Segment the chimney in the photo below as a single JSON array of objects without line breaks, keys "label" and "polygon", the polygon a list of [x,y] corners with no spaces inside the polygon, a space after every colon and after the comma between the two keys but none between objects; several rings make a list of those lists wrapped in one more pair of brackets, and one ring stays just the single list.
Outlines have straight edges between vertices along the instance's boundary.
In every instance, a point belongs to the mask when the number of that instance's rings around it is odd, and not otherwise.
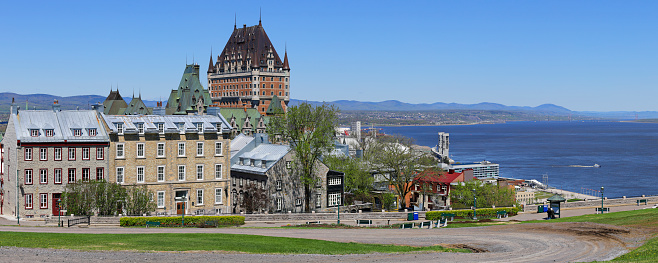
[{"label": "chimney", "polygon": [[448,171],[449,174],[454,174],[455,172],[455,170],[453,169],[449,169],[449,173]]},{"label": "chimney", "polygon": [[16,104],[14,98],[12,98],[12,101],[10,107],[10,114],[18,114],[19,108]]},{"label": "chimney", "polygon": [[95,103],[97,104],[92,104],[91,106],[92,110],[96,110],[99,113],[104,113],[104,105],[99,102]]},{"label": "chimney", "polygon": [[267,134],[263,133],[255,133],[254,135],[255,147],[256,147],[262,144],[267,144],[269,143],[269,139]]},{"label": "chimney", "polygon": [[162,105],[164,104],[160,101],[161,102],[156,102],[156,106],[153,110],[153,115],[158,115],[162,116],[166,115],[164,106],[163,108]]}]

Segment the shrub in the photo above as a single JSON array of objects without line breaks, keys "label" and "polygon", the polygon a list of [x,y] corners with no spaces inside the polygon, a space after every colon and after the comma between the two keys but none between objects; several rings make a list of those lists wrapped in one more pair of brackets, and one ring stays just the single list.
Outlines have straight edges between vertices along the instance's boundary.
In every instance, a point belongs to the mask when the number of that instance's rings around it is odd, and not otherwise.
[{"label": "shrub", "polygon": [[[456,217],[468,218],[473,216],[473,210],[452,210],[448,211],[428,211],[426,214],[426,220],[437,220],[441,218],[443,214],[455,214],[455,218]],[[496,217],[498,211],[506,211],[510,215],[514,215],[518,214],[519,208],[515,207],[505,207],[501,208],[484,208],[476,210],[478,217]]]},{"label": "shrub", "polygon": [[[244,216],[185,216],[185,226],[199,226],[203,225],[207,221],[218,221],[217,226],[243,225],[245,220]],[[120,226],[145,226],[147,221],[154,222],[160,222],[162,226],[180,226],[182,220],[180,216],[176,216],[172,217],[122,217],[120,220]]]}]

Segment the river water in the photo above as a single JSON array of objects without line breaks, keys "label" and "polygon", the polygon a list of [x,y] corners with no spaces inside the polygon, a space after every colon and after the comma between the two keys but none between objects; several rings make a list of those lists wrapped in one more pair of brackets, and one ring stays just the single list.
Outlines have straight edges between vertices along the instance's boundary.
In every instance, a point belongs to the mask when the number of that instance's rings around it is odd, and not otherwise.
[{"label": "river water", "polygon": [[[433,147],[437,144],[438,132],[450,132],[450,154],[452,159],[458,162],[477,162],[485,160],[500,164],[500,176],[523,179],[535,179],[541,182],[543,175],[547,175],[549,186],[580,193],[589,189],[599,189],[604,186],[604,196],[611,197],[650,195],[658,195],[658,124],[621,122],[511,122],[502,124],[465,125],[451,126],[422,126],[380,127],[386,134],[398,134],[413,138],[416,144]],[[573,166],[592,166],[599,163],[600,168]]]}]

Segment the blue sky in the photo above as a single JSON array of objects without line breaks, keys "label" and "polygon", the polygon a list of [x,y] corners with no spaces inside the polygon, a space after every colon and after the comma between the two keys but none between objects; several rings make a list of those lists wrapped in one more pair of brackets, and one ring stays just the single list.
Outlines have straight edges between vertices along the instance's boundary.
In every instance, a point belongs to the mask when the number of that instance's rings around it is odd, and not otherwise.
[{"label": "blue sky", "polygon": [[489,102],[518,106],[535,106],[552,103],[574,110],[609,111],[619,110],[658,111],[658,1],[314,1],[45,1],[4,1],[0,13],[0,90],[22,94],[43,93],[64,96],[93,94],[107,96],[111,86],[118,86],[124,98],[140,91],[144,99],[167,99],[170,90],[176,88],[186,63],[197,62],[206,72],[211,49],[215,58],[220,53],[232,31],[236,13],[238,26],[257,24],[261,7],[263,26],[281,55],[287,45],[291,71],[291,96],[296,99],[322,101],[347,100],[373,101],[396,100],[413,103],[451,102],[467,104]]}]

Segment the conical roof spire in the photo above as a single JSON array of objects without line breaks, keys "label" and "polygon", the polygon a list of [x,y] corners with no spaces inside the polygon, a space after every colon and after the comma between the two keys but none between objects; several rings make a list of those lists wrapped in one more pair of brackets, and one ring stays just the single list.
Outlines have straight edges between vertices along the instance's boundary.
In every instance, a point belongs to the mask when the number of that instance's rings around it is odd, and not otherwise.
[{"label": "conical roof spire", "polygon": [[215,71],[212,55],[212,47],[211,49],[211,53],[210,58],[209,65],[207,73],[214,73]]},{"label": "conical roof spire", "polygon": [[286,46],[284,57],[283,68],[284,70],[288,70],[290,69],[289,66],[287,54],[287,48]]}]

